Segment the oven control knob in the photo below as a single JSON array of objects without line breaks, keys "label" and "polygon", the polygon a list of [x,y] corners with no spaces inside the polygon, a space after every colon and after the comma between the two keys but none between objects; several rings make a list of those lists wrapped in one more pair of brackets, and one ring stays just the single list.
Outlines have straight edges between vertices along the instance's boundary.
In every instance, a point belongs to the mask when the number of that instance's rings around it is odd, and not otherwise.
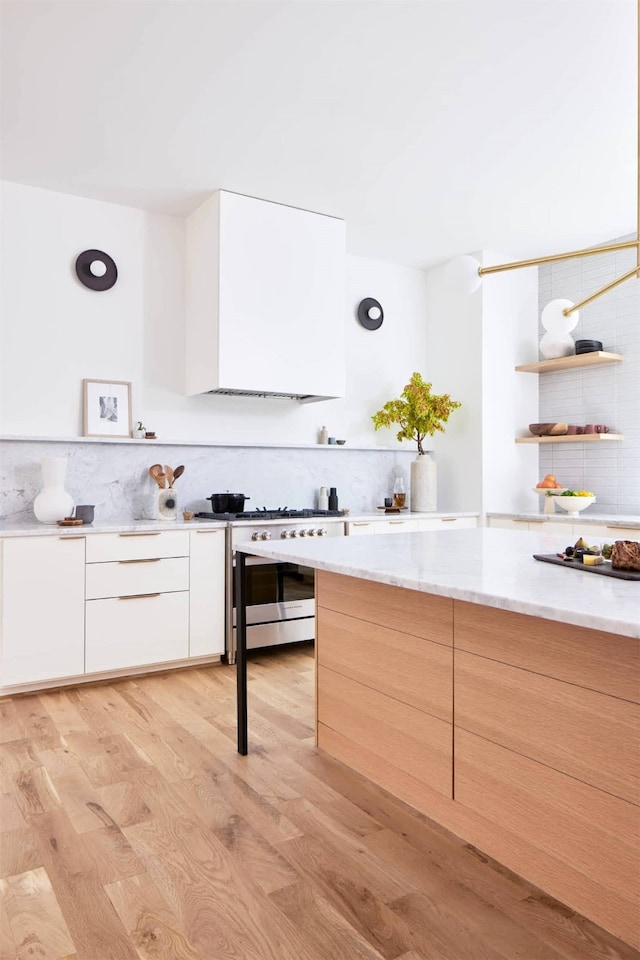
[{"label": "oven control knob", "polygon": [[312,528],[311,528],[307,531],[307,535],[311,537],[315,536],[316,534],[316,530]]},{"label": "oven control knob", "polygon": [[286,539],[290,538],[290,531],[286,530],[285,530],[281,532],[280,537],[282,539]]},{"label": "oven control knob", "polygon": [[256,531],[252,534],[252,538],[251,536],[252,541],[256,541],[260,539],[260,535],[258,531]]},{"label": "oven control knob", "polygon": [[326,528],[319,528],[317,531],[317,535],[320,536],[324,536],[328,533],[327,532]]},{"label": "oven control knob", "polygon": [[264,531],[260,536],[260,540],[266,541],[271,539],[271,533],[268,531]]},{"label": "oven control knob", "polygon": [[306,537],[307,535],[307,530],[303,529],[301,529],[298,531],[298,535],[301,537]]},{"label": "oven control knob", "polygon": [[290,537],[295,538],[299,536],[299,531],[296,529],[294,529],[290,531]]}]

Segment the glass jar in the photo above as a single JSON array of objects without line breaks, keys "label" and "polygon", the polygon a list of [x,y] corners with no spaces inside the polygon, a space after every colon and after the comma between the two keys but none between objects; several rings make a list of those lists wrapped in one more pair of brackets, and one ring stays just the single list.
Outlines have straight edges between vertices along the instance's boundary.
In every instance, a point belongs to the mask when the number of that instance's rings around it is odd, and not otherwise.
[{"label": "glass jar", "polygon": [[399,508],[404,508],[406,504],[406,492],[403,477],[396,477],[393,489],[393,506]]}]

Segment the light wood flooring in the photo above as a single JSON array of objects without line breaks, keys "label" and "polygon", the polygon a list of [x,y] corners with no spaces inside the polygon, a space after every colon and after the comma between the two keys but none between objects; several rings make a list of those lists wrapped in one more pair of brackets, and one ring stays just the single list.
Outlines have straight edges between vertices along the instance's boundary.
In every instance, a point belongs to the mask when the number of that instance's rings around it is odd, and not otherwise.
[{"label": "light wood flooring", "polygon": [[313,652],[309,644],[252,655],[249,663],[250,755],[242,758],[236,752],[234,667],[199,668],[0,700],[1,931],[0,960],[407,960],[637,960],[638,953],[435,826],[313,747]]}]

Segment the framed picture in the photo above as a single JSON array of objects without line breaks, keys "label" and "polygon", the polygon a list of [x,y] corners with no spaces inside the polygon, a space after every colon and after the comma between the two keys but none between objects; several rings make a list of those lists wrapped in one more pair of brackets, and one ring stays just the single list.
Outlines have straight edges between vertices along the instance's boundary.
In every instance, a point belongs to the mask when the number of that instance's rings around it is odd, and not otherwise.
[{"label": "framed picture", "polygon": [[89,380],[83,379],[84,418],[84,437],[131,437],[132,424],[131,411],[131,383],[122,381]]}]

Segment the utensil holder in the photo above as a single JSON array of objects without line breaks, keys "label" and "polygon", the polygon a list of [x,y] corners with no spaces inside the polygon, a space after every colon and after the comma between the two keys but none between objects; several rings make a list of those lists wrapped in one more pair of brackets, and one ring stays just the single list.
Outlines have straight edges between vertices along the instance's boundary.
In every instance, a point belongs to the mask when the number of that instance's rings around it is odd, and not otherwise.
[{"label": "utensil holder", "polygon": [[177,520],[178,510],[178,502],[176,494],[173,488],[163,489],[158,491],[158,519],[165,520]]}]

